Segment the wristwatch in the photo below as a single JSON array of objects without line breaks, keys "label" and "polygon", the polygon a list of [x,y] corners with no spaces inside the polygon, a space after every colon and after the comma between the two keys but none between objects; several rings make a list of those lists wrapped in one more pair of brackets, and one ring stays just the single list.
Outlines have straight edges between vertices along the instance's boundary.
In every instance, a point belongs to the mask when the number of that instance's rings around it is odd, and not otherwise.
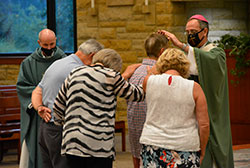
[{"label": "wristwatch", "polygon": [[183,52],[187,46],[184,42],[182,48]]}]

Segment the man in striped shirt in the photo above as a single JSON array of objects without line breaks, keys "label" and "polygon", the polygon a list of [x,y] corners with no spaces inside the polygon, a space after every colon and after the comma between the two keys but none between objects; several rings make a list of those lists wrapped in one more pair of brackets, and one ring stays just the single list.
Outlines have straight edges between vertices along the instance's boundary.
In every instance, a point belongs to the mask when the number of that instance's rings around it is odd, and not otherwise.
[{"label": "man in striped shirt", "polygon": [[63,126],[63,134],[61,154],[65,155],[69,161],[72,168],[82,167],[87,168],[112,168],[112,163],[115,157],[114,138],[115,128],[114,130],[115,120],[115,114],[117,102],[116,97],[117,96],[133,101],[142,101],[144,98],[144,94],[141,86],[137,86],[129,83],[125,80],[132,75],[132,73],[138,65],[129,68],[121,76],[120,72],[122,65],[122,61],[120,55],[115,51],[111,49],[103,49],[93,56],[93,66],[82,66],[71,72],[64,82],[56,98],[54,106],[55,118],[55,123]]}]

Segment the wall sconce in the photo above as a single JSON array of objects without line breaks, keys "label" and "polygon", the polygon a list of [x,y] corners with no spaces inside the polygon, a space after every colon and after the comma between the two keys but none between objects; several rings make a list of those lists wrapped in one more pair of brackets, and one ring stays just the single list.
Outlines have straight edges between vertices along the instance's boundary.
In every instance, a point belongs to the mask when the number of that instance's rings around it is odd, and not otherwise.
[{"label": "wall sconce", "polygon": [[95,6],[95,0],[91,0],[91,5],[90,14],[93,16],[97,15],[97,12]]},{"label": "wall sconce", "polygon": [[146,14],[150,13],[149,4],[148,0],[145,0],[144,5],[142,7],[142,12]]}]

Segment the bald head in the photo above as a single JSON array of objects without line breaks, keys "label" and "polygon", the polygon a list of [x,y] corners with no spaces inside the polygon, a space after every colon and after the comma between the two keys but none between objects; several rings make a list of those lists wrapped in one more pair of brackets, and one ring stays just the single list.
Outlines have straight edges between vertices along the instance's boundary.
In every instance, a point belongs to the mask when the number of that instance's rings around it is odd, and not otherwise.
[{"label": "bald head", "polygon": [[42,41],[49,38],[53,39],[56,38],[55,34],[52,30],[48,29],[44,29],[41,31],[40,32],[38,37],[40,41]]},{"label": "bald head", "polygon": [[56,38],[55,34],[52,30],[48,29],[43,29],[39,34],[38,38],[38,42],[41,47],[48,49],[54,48],[56,45]]}]

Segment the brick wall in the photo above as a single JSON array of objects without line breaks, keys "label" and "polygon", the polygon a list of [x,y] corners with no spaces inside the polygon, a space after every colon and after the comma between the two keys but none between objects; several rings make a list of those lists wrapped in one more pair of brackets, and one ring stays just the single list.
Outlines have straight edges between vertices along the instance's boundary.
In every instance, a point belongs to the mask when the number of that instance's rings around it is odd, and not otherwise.
[{"label": "brick wall", "polygon": [[19,71],[19,65],[0,65],[0,85],[11,85],[16,84],[17,78]]},{"label": "brick wall", "polygon": [[[91,10],[91,0],[77,0],[77,38],[78,45],[90,38],[95,38],[107,47],[112,48],[118,51],[122,57],[124,63],[123,70],[128,65],[132,63],[140,62],[145,56],[143,45],[145,38],[151,33],[160,29],[165,29],[175,33],[183,42],[186,40],[184,33],[186,20],[193,14],[199,13],[204,15],[210,23],[210,35],[209,40],[214,41],[224,34],[229,33],[237,35],[241,32],[249,32],[249,21],[250,15],[249,11],[250,7],[249,2],[245,0],[213,0],[209,1],[195,0],[203,2],[186,2],[186,0],[179,2],[173,2],[170,0],[149,0],[149,6],[144,6],[144,0],[95,0],[95,8]],[[18,75],[19,65],[0,65],[0,84],[15,84]],[[117,120],[126,120],[126,101],[118,98],[117,116],[116,116]]]}]

